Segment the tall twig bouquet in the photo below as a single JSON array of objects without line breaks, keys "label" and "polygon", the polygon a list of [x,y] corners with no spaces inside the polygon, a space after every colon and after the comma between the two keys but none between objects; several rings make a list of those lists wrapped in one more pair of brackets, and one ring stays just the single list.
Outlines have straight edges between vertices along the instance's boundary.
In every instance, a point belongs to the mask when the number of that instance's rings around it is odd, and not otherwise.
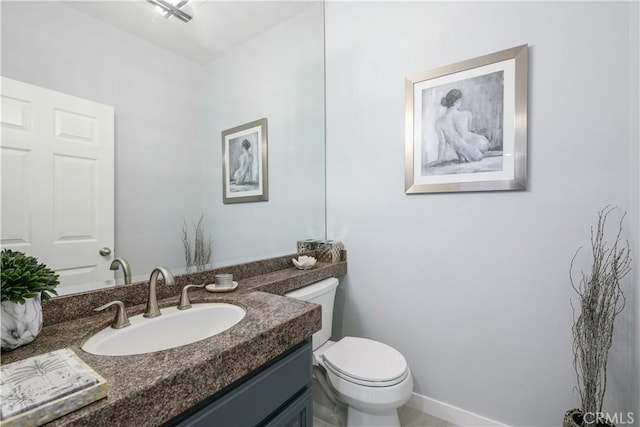
[{"label": "tall twig bouquet", "polygon": [[[577,376],[577,390],[580,396],[583,414],[594,414],[601,413],[607,384],[607,374],[606,369],[609,350],[612,344],[615,318],[620,314],[626,304],[620,281],[631,271],[631,253],[628,241],[622,238],[623,224],[626,213],[621,214],[614,242],[608,243],[605,237],[605,228],[609,215],[617,208],[607,206],[598,212],[597,226],[591,228],[592,267],[588,273],[581,272],[579,280],[573,279],[574,262],[581,249],[577,250],[570,264],[570,282],[578,297],[578,308],[571,302],[574,320],[573,333],[574,368]],[[596,416],[583,416],[582,427],[594,426],[598,420]]]},{"label": "tall twig bouquet", "polygon": [[196,266],[197,271],[204,271],[210,261],[212,253],[212,241],[210,237],[205,238],[205,230],[203,220],[205,215],[202,215],[197,223],[193,223],[194,235],[193,246],[190,240],[186,220],[183,220],[182,239],[184,250],[185,260],[187,272],[190,272],[192,267]]}]

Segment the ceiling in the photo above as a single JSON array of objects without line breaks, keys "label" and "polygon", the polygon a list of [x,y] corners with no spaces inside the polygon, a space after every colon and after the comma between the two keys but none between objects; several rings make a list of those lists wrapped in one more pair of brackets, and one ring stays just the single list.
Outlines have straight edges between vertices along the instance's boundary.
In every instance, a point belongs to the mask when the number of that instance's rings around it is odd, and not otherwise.
[{"label": "ceiling", "polygon": [[192,20],[186,23],[174,17],[165,18],[155,10],[155,6],[145,0],[135,0],[117,1],[105,0],[103,1],[62,1],[67,5],[182,56],[202,64],[206,64],[232,49],[255,37],[281,22],[301,12],[318,1],[307,0],[289,1],[192,0],[181,9],[193,16]]}]

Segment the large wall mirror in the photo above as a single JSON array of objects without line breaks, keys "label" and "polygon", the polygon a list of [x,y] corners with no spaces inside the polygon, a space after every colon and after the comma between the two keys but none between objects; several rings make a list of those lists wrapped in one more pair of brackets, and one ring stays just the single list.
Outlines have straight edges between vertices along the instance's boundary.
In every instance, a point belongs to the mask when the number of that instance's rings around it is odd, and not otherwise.
[{"label": "large wall mirror", "polygon": [[[115,241],[109,258],[125,257],[131,265],[133,281],[147,280],[152,269],[162,264],[179,274],[185,271],[183,229],[192,235],[194,226],[203,217],[204,236],[211,239],[213,251],[209,267],[217,267],[296,252],[296,240],[325,237],[324,86],[324,27],[322,2],[218,1],[190,1],[185,9],[193,18],[187,23],[156,9],[150,1],[72,1],[2,1],[1,76],[114,107],[114,209]],[[268,121],[268,201],[223,204],[222,131],[264,118]],[[102,281],[58,288],[61,295],[113,285]],[[122,283],[122,272],[115,272],[116,284]],[[3,174],[3,194],[5,182],[11,178]]]}]

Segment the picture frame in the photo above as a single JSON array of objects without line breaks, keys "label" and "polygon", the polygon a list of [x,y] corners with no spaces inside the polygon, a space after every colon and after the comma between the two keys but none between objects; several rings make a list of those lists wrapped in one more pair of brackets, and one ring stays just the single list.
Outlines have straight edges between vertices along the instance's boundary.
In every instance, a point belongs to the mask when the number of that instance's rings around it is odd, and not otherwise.
[{"label": "picture frame", "polygon": [[222,131],[223,184],[223,204],[264,201],[268,201],[268,149],[267,118],[263,118]]},{"label": "picture frame", "polygon": [[528,44],[516,47],[409,76],[405,80],[406,111],[405,174],[405,194],[515,190],[525,190],[527,186],[527,101],[528,79]]}]

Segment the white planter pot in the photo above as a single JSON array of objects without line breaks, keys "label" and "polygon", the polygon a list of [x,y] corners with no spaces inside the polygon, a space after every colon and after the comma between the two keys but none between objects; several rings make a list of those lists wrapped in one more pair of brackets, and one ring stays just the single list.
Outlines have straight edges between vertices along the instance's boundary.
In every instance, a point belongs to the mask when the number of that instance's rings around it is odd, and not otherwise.
[{"label": "white planter pot", "polygon": [[23,305],[8,301],[1,302],[1,346],[3,350],[7,349],[10,350],[32,342],[40,332],[43,324],[40,294],[37,297],[26,299]]}]

